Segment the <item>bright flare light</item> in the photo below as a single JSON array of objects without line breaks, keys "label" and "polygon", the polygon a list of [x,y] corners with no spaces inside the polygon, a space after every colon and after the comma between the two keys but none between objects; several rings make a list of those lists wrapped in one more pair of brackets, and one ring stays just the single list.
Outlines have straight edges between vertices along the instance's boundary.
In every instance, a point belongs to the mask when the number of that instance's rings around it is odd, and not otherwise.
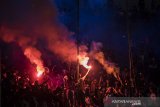
[{"label": "bright flare light", "polygon": [[36,70],[37,68],[37,77],[39,77],[44,73],[45,69],[43,67],[37,66]]},{"label": "bright flare light", "polygon": [[87,69],[92,69],[90,68],[92,67],[87,65],[89,60],[89,57],[87,57],[84,55],[82,56],[78,56],[79,61],[80,65],[82,65]]}]

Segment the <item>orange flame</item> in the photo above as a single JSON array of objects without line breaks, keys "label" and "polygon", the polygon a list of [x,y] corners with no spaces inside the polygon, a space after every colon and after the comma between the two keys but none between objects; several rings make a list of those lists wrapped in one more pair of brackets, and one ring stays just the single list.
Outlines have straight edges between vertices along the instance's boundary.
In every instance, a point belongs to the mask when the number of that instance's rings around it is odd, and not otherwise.
[{"label": "orange flame", "polygon": [[38,66],[36,67],[37,71],[37,77],[40,77],[44,72],[45,71],[43,67],[42,66]]},{"label": "orange flame", "polygon": [[43,64],[43,62],[41,58],[41,54],[40,51],[33,47],[29,47],[25,49],[24,53],[30,61],[31,63],[36,65],[37,75],[37,77],[40,77],[45,71]]},{"label": "orange flame", "polygon": [[80,65],[82,65],[87,69],[92,69],[90,68],[92,67],[87,65],[89,60],[89,57],[86,57],[86,55],[79,55],[78,57]]}]

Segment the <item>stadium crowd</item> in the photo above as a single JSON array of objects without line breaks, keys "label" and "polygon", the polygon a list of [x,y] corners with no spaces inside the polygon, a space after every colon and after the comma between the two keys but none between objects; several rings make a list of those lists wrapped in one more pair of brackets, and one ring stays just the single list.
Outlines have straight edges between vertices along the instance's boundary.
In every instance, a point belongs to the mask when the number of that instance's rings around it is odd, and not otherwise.
[{"label": "stadium crowd", "polygon": [[[123,84],[122,84],[118,81],[111,75],[105,74],[101,74],[98,79],[92,79],[87,77],[85,80],[80,79],[78,82],[74,82],[76,81],[73,77],[69,72],[63,72],[59,78],[60,79],[58,80],[63,82],[59,85],[54,84],[51,88],[48,83],[49,82],[47,79],[43,80],[40,84],[38,80],[32,81],[31,81],[28,73],[19,73],[19,71],[8,68],[3,65],[1,75],[2,103],[2,107],[57,107],[78,107],[76,106],[85,107],[103,107],[106,103],[108,97],[131,97],[129,96],[136,97],[155,97],[159,96],[159,89],[156,85],[156,84],[147,80],[146,79],[144,74],[140,72],[136,72],[136,77],[135,82],[132,86],[130,83],[129,71],[126,67],[120,75],[121,78],[123,82]],[[152,66],[148,66],[153,68],[153,64],[151,63]]]}]

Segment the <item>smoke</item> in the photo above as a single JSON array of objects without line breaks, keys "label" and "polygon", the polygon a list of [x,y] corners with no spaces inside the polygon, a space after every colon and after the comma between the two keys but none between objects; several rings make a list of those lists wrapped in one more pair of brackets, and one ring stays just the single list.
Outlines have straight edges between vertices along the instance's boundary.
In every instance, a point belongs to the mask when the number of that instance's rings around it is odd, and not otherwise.
[{"label": "smoke", "polygon": [[77,57],[77,53],[75,41],[71,39],[69,39],[72,34],[73,36],[73,33],[71,32],[69,32],[69,30],[63,26],[62,25],[58,28],[60,29],[58,29],[47,31],[46,38],[48,46],[47,48],[52,52],[56,54],[56,55],[61,57],[63,60],[70,61],[76,61]]},{"label": "smoke", "polygon": [[43,61],[42,61],[41,57],[41,53],[34,45],[36,41],[35,42],[33,38],[33,40],[30,38],[26,36],[24,36],[23,37],[22,32],[11,29],[6,29],[8,28],[1,27],[0,31],[1,33],[1,39],[6,42],[8,43],[15,42],[19,44],[19,47],[20,45],[23,51],[25,56],[29,59],[32,64],[36,65],[36,67],[38,75],[41,75],[44,71]]},{"label": "smoke", "polygon": [[49,0],[30,0],[16,1],[11,4],[11,0],[4,0],[6,1],[1,1],[0,5],[0,9],[2,12],[0,22],[0,39],[8,43],[13,42],[18,43],[20,47],[21,47],[23,51],[25,56],[29,59],[32,64],[35,64],[38,72],[42,72],[44,71],[43,62],[42,57],[41,59],[42,54],[40,50],[37,48],[37,44],[41,38],[43,41],[45,41],[45,48],[49,50],[59,56],[63,59],[68,60],[72,60],[72,61],[76,59],[76,46],[74,40],[70,40],[69,37],[75,33],[69,31],[64,25],[59,22],[57,9],[54,4],[54,3]]},{"label": "smoke", "polygon": [[119,72],[120,74],[119,69],[120,71],[119,67],[118,67],[113,63],[107,60],[106,59],[103,52],[101,51],[102,45],[100,42],[92,42],[92,51],[90,53],[91,56],[100,63],[108,74],[113,74],[115,78],[121,82],[122,85],[122,82],[119,76]]},{"label": "smoke", "polygon": [[37,73],[38,78],[41,74],[42,75],[45,70],[43,64],[43,62],[41,58],[41,52],[35,48],[33,47],[27,47],[24,51],[24,55],[26,55],[26,56],[30,61],[31,63],[36,65]]},{"label": "smoke", "polygon": [[[0,39],[1,39],[6,42],[14,42],[18,43],[21,47],[23,51],[25,56],[29,59],[31,63],[36,65],[37,71],[39,76],[40,75],[44,72],[44,67],[42,57],[41,59],[42,54],[40,50],[36,47],[38,42],[39,42],[39,39],[44,39],[42,40],[46,42],[45,47],[47,49],[58,56],[60,56],[63,60],[68,61],[73,61],[71,62],[77,61],[77,49],[76,43],[70,36],[74,35],[74,32],[69,31],[64,25],[59,22],[57,9],[54,4],[54,3],[49,0],[29,0],[17,1],[11,5],[10,0],[6,0],[1,3],[1,9],[3,14],[1,19],[0,22]],[[117,74],[119,74],[119,68],[117,67],[112,63],[106,60],[104,54],[101,50],[103,44],[99,43],[93,42],[91,51],[89,54],[96,59],[99,63],[103,65],[104,68],[107,73],[112,74],[117,78],[118,78]],[[80,55],[83,61],[82,61],[84,66],[85,64],[87,68],[88,66],[87,64],[89,59],[88,55],[89,56],[87,51],[88,49],[85,45],[81,45],[80,48]]]}]

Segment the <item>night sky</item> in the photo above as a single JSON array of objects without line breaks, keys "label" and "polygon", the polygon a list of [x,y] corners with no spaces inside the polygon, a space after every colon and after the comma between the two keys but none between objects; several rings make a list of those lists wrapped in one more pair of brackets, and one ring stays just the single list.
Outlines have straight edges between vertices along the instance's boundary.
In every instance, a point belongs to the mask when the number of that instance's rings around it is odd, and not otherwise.
[{"label": "night sky", "polygon": [[[105,50],[111,50],[115,57],[115,62],[119,62],[117,63],[122,65],[126,64],[128,60],[126,56],[128,55],[128,43],[126,24],[126,16],[123,8],[125,8],[125,0],[124,1],[114,2],[114,0],[79,0],[81,1],[79,5],[79,21],[78,19],[80,26],[80,36],[82,41],[98,41],[103,43],[104,49]],[[141,49],[143,48],[147,54],[150,50],[151,51],[158,57],[160,57],[160,42],[159,44],[160,34],[159,30],[160,28],[160,11],[157,7],[155,10],[154,8],[152,14],[150,11],[146,5],[146,7],[143,11],[139,11],[135,10],[130,7],[130,12],[129,10],[130,18],[130,22],[132,41],[132,49],[133,53],[135,53],[139,54]],[[57,6],[60,14],[59,16],[62,23],[63,23],[71,30],[75,31],[74,27],[76,19],[76,8],[78,7],[78,3],[75,2],[75,0],[71,0],[67,1],[63,0],[55,0]],[[133,5],[135,4],[129,3],[129,6]],[[157,4],[155,3],[155,5],[159,5]],[[107,53],[106,51],[106,55],[107,57]]]},{"label": "night sky", "polygon": [[[56,15],[58,20],[67,27],[70,31],[75,32],[74,36],[79,35],[79,38],[82,43],[88,44],[94,41],[103,43],[103,49],[107,57],[108,52],[112,54],[111,57],[116,64],[123,65],[127,65],[128,61],[128,46],[126,26],[126,18],[125,13],[122,7],[117,3],[124,4],[124,2],[117,2],[115,5],[114,0],[80,0],[80,3],[76,2],[79,0],[47,0],[52,4],[49,4],[58,10],[52,15]],[[139,53],[142,48],[146,51],[152,51],[159,59],[160,55],[160,47],[159,49],[160,43],[159,41],[160,37],[160,9],[156,8],[152,13],[148,10],[141,11],[133,10],[132,9],[129,11],[130,15],[131,34],[132,38],[132,49],[133,53]],[[30,12],[32,7],[32,3],[36,4],[37,3],[45,3],[44,0],[28,0],[30,1],[24,0],[15,0],[14,2],[11,0],[2,0],[0,4],[1,8],[1,13],[0,24],[2,25],[4,22],[11,23],[16,26],[17,19],[21,23],[25,22],[27,17],[33,17],[26,12]],[[37,21],[38,15],[35,20],[34,17],[32,21]],[[77,24],[79,29],[79,33],[78,35],[77,28]],[[30,24],[28,26],[30,29]]]}]

